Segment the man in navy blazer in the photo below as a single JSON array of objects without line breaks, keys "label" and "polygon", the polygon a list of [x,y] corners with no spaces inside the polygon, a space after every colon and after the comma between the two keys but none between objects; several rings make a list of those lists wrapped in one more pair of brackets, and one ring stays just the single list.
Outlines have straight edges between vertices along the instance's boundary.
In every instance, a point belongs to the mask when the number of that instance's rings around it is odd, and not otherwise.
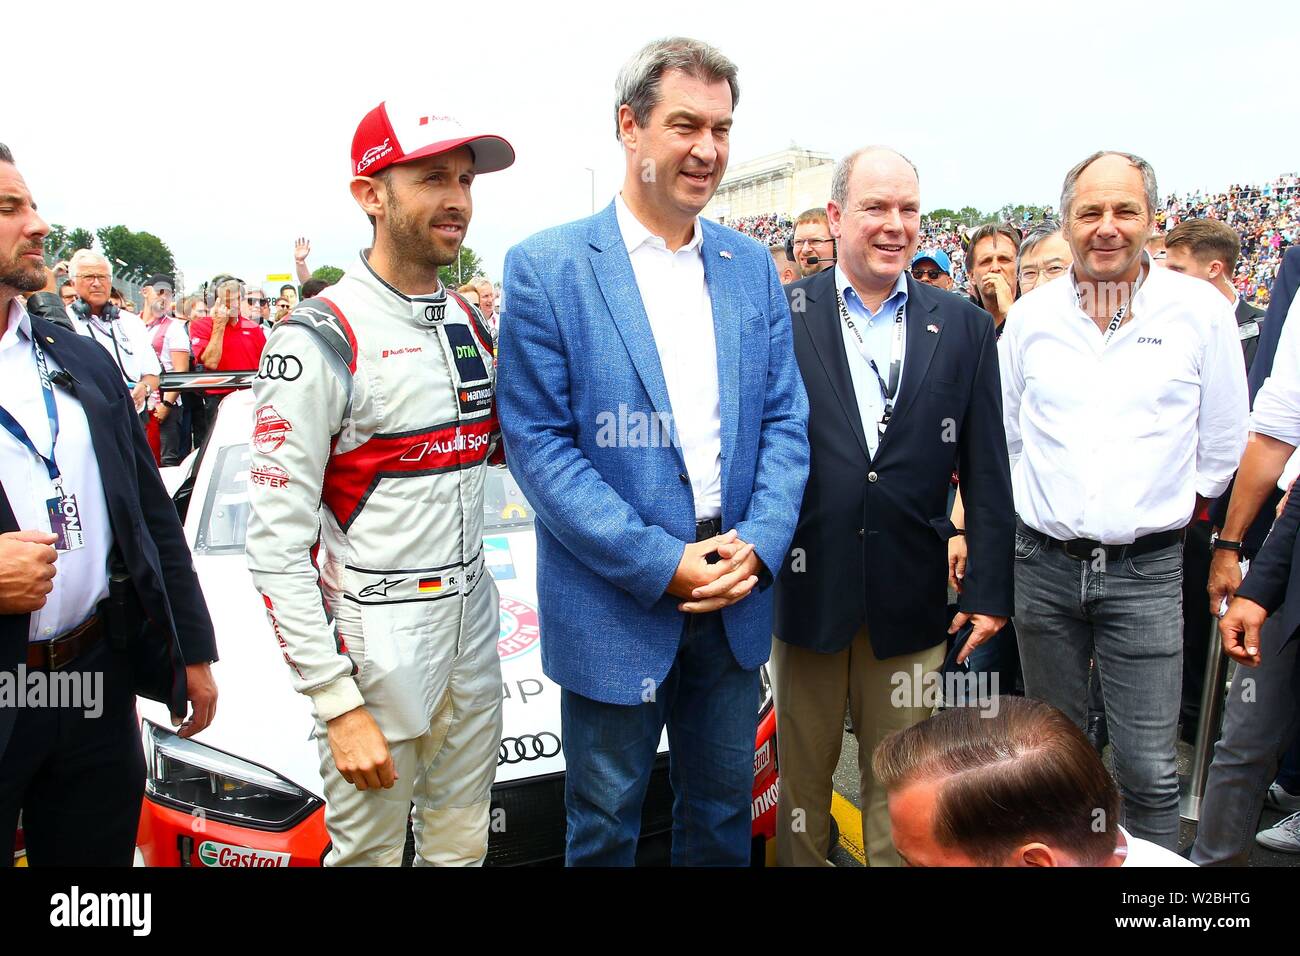
[{"label": "man in navy blazer", "polygon": [[[194,712],[180,734],[188,737],[206,727],[215,712],[217,694],[208,665],[217,658],[213,630],[176,511],[164,488],[119,369],[100,346],[64,327],[27,314],[18,293],[39,289],[45,282],[40,253],[47,230],[7,149],[0,144],[0,422],[0,464],[4,468],[0,494],[0,866],[11,864],[16,821],[22,811],[28,860],[33,865],[131,865],[146,771],[135,709],[136,693],[166,702],[178,724],[191,700]],[[13,697],[38,686],[50,688],[40,705]],[[51,519],[44,502],[58,500],[63,520]],[[80,516],[80,531],[65,519],[70,512]],[[76,685],[81,694],[55,694]]]},{"label": "man in navy blazer", "polygon": [[[788,563],[779,572],[772,657],[781,775],[776,843],[778,865],[823,865],[826,860],[832,780],[840,749],[846,704],[859,742],[860,802],[870,865],[898,865],[883,788],[875,782],[869,759],[880,739],[930,716],[938,695],[929,690],[943,661],[947,632],[972,623],[958,660],[997,633],[1012,612],[1014,517],[994,326],[988,313],[954,294],[916,282],[906,271],[919,240],[919,180],[909,160],[889,148],[869,146],[846,157],[836,168],[828,211],[839,258],[836,267],[788,286],[795,350],[810,402],[811,467]],[[970,555],[955,622],[947,619],[947,539],[966,532]],[[955,528],[946,513],[951,476],[959,468],[965,504],[965,528]],[[999,688],[982,687],[978,696],[993,707]]]},{"label": "man in navy blazer", "polygon": [[621,194],[601,214],[535,235],[508,252],[498,374],[500,419],[511,469],[537,514],[538,581],[543,667],[562,688],[562,733],[566,763],[567,863],[627,866],[634,861],[643,801],[665,724],[675,801],[672,860],[680,865],[744,865],[749,862],[752,765],[760,692],[758,669],[770,652],[772,576],[784,561],[807,472],[806,399],[792,352],[789,312],[767,248],[698,216],[723,176],[737,83],[734,64],[699,41],[677,38],[652,42],[624,65],[617,84],[617,130],[625,151],[626,175]]}]

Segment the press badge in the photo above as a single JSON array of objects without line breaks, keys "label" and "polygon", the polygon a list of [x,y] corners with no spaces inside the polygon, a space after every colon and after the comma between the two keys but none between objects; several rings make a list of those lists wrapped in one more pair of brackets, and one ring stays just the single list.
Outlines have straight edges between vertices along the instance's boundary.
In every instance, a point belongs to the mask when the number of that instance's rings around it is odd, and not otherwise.
[{"label": "press badge", "polygon": [[54,545],[57,551],[70,551],[80,549],[84,544],[84,536],[75,495],[59,495],[47,500],[47,510],[49,518],[51,533],[55,534],[57,539]]}]

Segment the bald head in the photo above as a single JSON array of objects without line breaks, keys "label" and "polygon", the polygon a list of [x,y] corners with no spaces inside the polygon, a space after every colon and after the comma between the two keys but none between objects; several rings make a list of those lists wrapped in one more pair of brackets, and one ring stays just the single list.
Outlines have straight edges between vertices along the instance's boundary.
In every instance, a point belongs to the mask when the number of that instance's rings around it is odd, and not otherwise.
[{"label": "bald head", "polygon": [[831,191],[831,200],[844,209],[848,202],[851,183],[858,165],[871,166],[871,174],[891,174],[905,176],[909,174],[919,191],[919,174],[914,164],[899,152],[889,147],[880,145],[870,145],[858,149],[841,160],[836,168]]}]

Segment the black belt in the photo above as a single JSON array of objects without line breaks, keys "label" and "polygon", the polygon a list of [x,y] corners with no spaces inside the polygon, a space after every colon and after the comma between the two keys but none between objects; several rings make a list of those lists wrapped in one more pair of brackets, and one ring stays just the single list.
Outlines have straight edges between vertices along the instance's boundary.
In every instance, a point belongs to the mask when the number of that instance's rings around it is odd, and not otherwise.
[{"label": "black belt", "polygon": [[704,541],[721,533],[721,518],[712,518],[701,520],[696,522],[696,542]]},{"label": "black belt", "polygon": [[60,670],[98,643],[103,636],[104,630],[102,620],[97,613],[75,628],[51,640],[28,642],[27,667],[55,671]]},{"label": "black belt", "polygon": [[1018,519],[1017,524],[1018,531],[1045,544],[1063,551],[1068,556],[1079,561],[1092,561],[1104,553],[1106,562],[1120,561],[1127,557],[1134,557],[1162,549],[1183,541],[1185,532],[1182,528],[1149,534],[1138,538],[1131,544],[1109,545],[1090,539],[1059,540],[1033,529]]}]

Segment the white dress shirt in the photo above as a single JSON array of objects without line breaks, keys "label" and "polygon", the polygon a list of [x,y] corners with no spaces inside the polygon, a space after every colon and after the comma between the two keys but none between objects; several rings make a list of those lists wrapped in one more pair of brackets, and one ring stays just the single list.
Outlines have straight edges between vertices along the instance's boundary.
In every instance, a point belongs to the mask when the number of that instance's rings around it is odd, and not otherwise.
[{"label": "white dress shirt", "polygon": [[1101,330],[1078,304],[1073,270],[1067,279],[1046,283],[1022,297],[1011,308],[999,346],[1005,421],[1016,511],[1028,526],[1057,539],[1089,538],[1107,544],[1127,544],[1146,534],[1185,527],[1193,514],[1196,493],[1211,499],[1224,492],[1246,446],[1248,423],[1247,379],[1231,305],[1208,283],[1156,266],[1143,256],[1147,273],[1131,306],[1131,316],[1106,345]]},{"label": "white dress shirt", "polygon": [[[58,386],[53,389],[60,428],[54,459],[59,468],[65,493],[75,495],[85,539],[82,548],[58,553],[53,587],[43,608],[31,614],[28,640],[49,640],[77,626],[94,612],[98,603],[108,596],[108,558],[112,535],[100,471],[91,441],[88,423],[80,402]],[[44,454],[50,450],[50,427],[32,343],[31,321],[17,297],[10,306],[7,328],[0,340],[0,403],[26,431],[34,446]],[[5,429],[0,427],[0,472],[3,476],[4,491],[21,530],[49,532],[51,528],[46,503],[55,494],[45,464]],[[41,342],[50,373],[61,368]]]},{"label": "white dress shirt", "polygon": [[[874,457],[882,435],[878,426],[884,411],[884,399],[880,387],[881,377],[888,386],[890,369],[895,351],[895,323],[897,311],[907,300],[906,274],[900,274],[892,292],[875,313],[870,312],[838,264],[835,268],[836,286],[863,339],[867,352],[879,372],[879,377],[860,349],[857,338],[844,321],[836,305],[837,320],[841,333],[864,434],[870,455]],[[898,387],[901,392],[902,372],[906,346],[906,318],[904,314],[901,345],[897,350],[900,366]],[[896,404],[898,391],[893,395]]]},{"label": "white dress shirt", "polygon": [[[133,388],[143,375],[160,375],[162,370],[158,357],[152,346],[152,335],[137,314],[121,309],[118,320],[107,324],[99,315],[81,319],[72,314],[73,327],[79,334],[93,339],[101,344],[122,372],[129,389]],[[143,399],[137,406],[137,411],[143,410]]]},{"label": "white dress shirt", "polygon": [[721,516],[721,432],[719,387],[712,305],[704,275],[701,226],[697,217],[692,240],[675,252],[669,250],[664,239],[651,233],[630,211],[620,194],[615,201],[617,220],[630,260],[660,359],[673,416],[674,431],[681,448],[692,490],[697,521]]},{"label": "white dress shirt", "polygon": [[1269,376],[1257,392],[1251,417],[1251,430],[1279,440],[1293,446],[1300,446],[1300,295],[1292,303],[1283,324]]},{"label": "white dress shirt", "polygon": [[[161,351],[155,350],[163,372],[176,372],[172,352],[185,352],[188,356],[191,352],[190,340],[186,324],[183,320],[173,316],[169,316],[159,320],[167,323],[163,336]],[[145,325],[151,349],[157,334],[157,323],[151,326]]]}]

